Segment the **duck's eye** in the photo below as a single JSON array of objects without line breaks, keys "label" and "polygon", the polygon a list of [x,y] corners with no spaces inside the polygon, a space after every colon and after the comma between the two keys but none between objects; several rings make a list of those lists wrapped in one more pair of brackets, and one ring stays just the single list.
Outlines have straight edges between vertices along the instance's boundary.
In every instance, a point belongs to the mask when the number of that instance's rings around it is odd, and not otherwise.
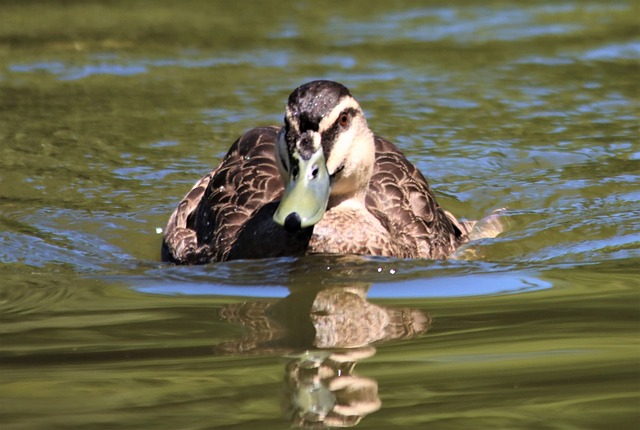
[{"label": "duck's eye", "polygon": [[339,118],[339,123],[342,127],[346,127],[347,126],[349,121],[349,117],[347,113],[342,113]]}]

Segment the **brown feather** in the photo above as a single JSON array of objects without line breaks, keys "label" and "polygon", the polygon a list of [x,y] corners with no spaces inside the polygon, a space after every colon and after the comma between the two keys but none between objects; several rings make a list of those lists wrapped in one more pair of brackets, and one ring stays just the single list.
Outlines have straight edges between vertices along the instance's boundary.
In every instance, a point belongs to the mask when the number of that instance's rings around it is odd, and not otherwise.
[{"label": "brown feather", "polygon": [[404,258],[419,258],[438,259],[447,257],[460,245],[468,240],[469,224],[461,223],[440,207],[422,174],[411,164],[397,147],[385,139],[375,137],[375,164],[365,200],[365,205],[360,208],[330,208],[317,225],[292,234],[273,222],[272,218],[283,192],[284,185],[275,161],[278,127],[263,127],[250,130],[235,142],[218,167],[199,181],[180,203],[170,218],[163,238],[162,259],[181,264],[190,264],[233,259],[278,257],[318,253],[376,255]]}]

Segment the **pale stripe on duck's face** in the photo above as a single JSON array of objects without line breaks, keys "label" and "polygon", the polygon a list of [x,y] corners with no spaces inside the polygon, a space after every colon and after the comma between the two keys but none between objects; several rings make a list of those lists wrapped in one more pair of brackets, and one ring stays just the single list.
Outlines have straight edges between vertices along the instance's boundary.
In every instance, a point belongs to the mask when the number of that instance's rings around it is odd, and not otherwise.
[{"label": "pale stripe on duck's face", "polygon": [[[291,230],[295,230],[313,225],[321,219],[326,207],[330,195],[341,200],[355,197],[363,200],[367,185],[372,173],[375,154],[373,135],[369,129],[360,106],[354,98],[347,94],[340,97],[332,108],[325,103],[312,104],[307,101],[305,105],[291,104],[291,96],[285,117],[285,124],[278,136],[276,160],[286,184],[285,192],[274,218],[277,223]],[[323,109],[329,108],[328,112],[320,112],[312,110],[318,105]],[[306,111],[300,107],[311,106],[312,111]]]},{"label": "pale stripe on duck's face", "polygon": [[327,115],[323,116],[319,124],[309,127],[309,124],[299,120],[300,114],[288,106],[285,118],[285,125],[281,130],[278,137],[277,152],[277,163],[285,180],[289,178],[289,172],[293,154],[297,153],[304,159],[308,159],[312,154],[322,149],[325,157],[327,171],[332,178],[332,195],[337,194],[355,193],[359,189],[367,184],[372,172],[375,154],[373,135],[366,122],[364,115],[357,101],[352,96],[345,96],[339,102]]},{"label": "pale stripe on duck's face", "polygon": [[364,114],[356,100],[351,97],[346,97],[320,122],[320,130],[324,130],[322,134],[322,145],[327,158],[327,169],[333,179],[332,196],[340,195],[349,198],[364,190],[372,174],[375,157],[374,137],[366,122]]}]

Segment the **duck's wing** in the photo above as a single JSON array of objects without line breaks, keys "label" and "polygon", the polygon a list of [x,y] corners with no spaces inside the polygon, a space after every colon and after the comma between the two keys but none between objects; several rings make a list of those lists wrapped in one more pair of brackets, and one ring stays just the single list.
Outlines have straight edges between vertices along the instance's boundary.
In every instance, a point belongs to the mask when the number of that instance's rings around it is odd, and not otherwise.
[{"label": "duck's wing", "polygon": [[180,203],[170,218],[164,238],[162,260],[185,264],[194,264],[240,258],[258,258],[294,254],[303,246],[307,232],[301,233],[299,238],[288,234],[271,221],[284,187],[275,160],[275,147],[279,127],[262,127],[249,130],[235,142],[216,169],[201,179]]},{"label": "duck's wing", "polygon": [[179,204],[170,217],[164,232],[161,253],[161,260],[181,264],[194,264],[200,262],[203,257],[203,249],[199,249],[198,242],[195,230],[189,226],[189,220],[200,203],[210,181],[212,176],[215,174],[216,169],[199,180]]},{"label": "duck's wing", "polygon": [[369,189],[366,199],[367,208],[385,224],[389,226],[391,234],[401,240],[408,254],[401,257],[438,259],[447,257],[462,243],[468,241],[468,233],[470,226],[460,222],[451,214],[443,210],[439,205],[425,178],[394,144],[380,137],[375,137],[376,159],[373,175],[369,184]]}]

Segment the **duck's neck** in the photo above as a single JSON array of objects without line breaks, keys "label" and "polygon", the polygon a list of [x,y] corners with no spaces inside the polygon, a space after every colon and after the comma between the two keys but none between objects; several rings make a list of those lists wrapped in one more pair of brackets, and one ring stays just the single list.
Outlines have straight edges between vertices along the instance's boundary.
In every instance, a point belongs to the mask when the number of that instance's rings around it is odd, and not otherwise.
[{"label": "duck's neck", "polygon": [[327,206],[327,210],[339,207],[356,206],[363,207],[365,204],[365,200],[367,192],[367,186],[359,190],[354,193],[335,195],[330,196]]},{"label": "duck's neck", "polygon": [[[332,185],[332,192],[327,207],[329,209],[341,205],[345,202],[351,202],[355,204],[364,205],[365,200],[368,190],[370,180],[373,173],[375,160],[375,147],[373,135],[367,127],[358,134],[359,138],[354,140],[349,154],[338,159],[344,160],[341,162],[342,168],[335,181]],[[331,158],[336,159],[332,153]]]}]

